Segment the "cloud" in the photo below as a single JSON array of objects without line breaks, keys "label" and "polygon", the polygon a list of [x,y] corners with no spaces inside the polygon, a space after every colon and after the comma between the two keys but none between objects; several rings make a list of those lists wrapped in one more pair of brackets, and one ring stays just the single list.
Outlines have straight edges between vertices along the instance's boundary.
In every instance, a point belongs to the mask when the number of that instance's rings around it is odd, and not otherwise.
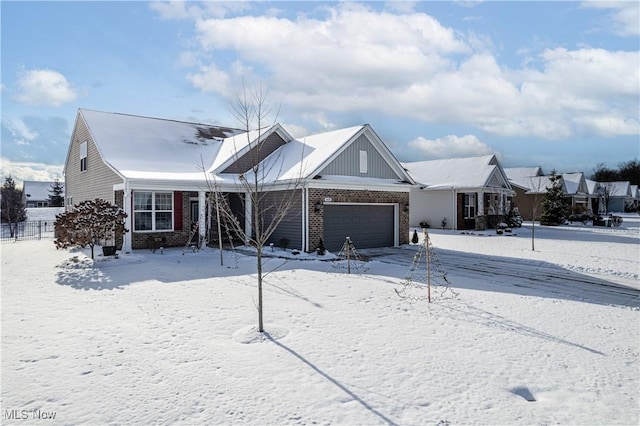
[{"label": "cloud", "polygon": [[427,158],[431,159],[459,157],[468,157],[486,155],[496,153],[493,149],[481,141],[474,135],[466,135],[461,137],[454,135],[449,135],[442,138],[431,140],[421,137],[407,143],[409,146],[416,149]]},{"label": "cloud", "polygon": [[63,75],[56,71],[44,69],[39,70],[29,70],[22,72],[18,80],[18,92],[16,96],[16,100],[22,103],[33,105],[43,105],[58,106],[65,103],[74,101],[78,95],[75,90]]},{"label": "cloud", "polygon": [[189,74],[187,77],[194,87],[198,88],[204,92],[213,92],[228,96],[231,94],[230,79],[227,73],[222,70],[213,63],[207,66],[201,66],[197,73]]},{"label": "cloud", "polygon": [[3,182],[6,177],[11,176],[18,185],[21,185],[23,181],[29,180],[38,181],[53,181],[57,178],[62,180],[63,166],[61,165],[55,165],[33,162],[18,162],[12,161],[4,157],[0,157],[0,160]]},{"label": "cloud", "polygon": [[[315,15],[301,14],[294,18],[242,15],[227,17],[213,16],[203,9],[194,21],[195,34],[200,47],[196,70],[187,75],[191,84],[202,91],[219,93],[228,97],[236,90],[235,83],[247,76],[260,76],[268,86],[273,97],[302,116],[325,112],[325,122],[332,122],[337,114],[354,113],[361,115],[373,113],[393,117],[407,117],[428,123],[472,126],[490,135],[502,137],[533,137],[550,140],[559,140],[576,135],[617,136],[640,131],[637,122],[640,91],[639,52],[586,48],[573,50],[565,48],[548,49],[541,52],[527,51],[527,61],[519,68],[512,68],[498,61],[497,48],[488,35],[471,32],[464,33],[445,26],[429,15],[417,12],[394,13],[390,10],[376,11],[370,5],[344,2],[332,7],[321,5]],[[233,61],[222,60],[228,52],[233,52]]]},{"label": "cloud", "polygon": [[13,138],[13,142],[17,145],[28,145],[39,136],[38,132],[28,127],[23,120],[19,119],[12,120],[7,118],[2,118],[2,126],[8,130]]},{"label": "cloud", "polygon": [[582,7],[609,10],[611,11],[608,17],[611,20],[605,28],[606,32],[612,32],[617,35],[625,37],[631,37],[640,35],[640,8],[637,1],[588,1],[582,3]]}]

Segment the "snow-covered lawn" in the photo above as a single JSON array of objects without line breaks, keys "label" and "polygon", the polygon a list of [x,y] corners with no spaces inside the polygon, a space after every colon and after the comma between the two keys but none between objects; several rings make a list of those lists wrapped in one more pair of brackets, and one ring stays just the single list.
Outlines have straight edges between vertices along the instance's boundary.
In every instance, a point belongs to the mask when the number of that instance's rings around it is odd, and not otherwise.
[{"label": "snow-covered lawn", "polygon": [[[559,297],[542,285],[533,292],[512,291],[520,285],[537,286],[530,268],[549,263],[575,277],[597,278],[597,282],[638,288],[640,229],[637,217],[625,218],[625,229],[597,229],[579,226],[556,228],[536,227],[536,252],[531,252],[529,224],[510,237],[432,230],[430,234],[438,258],[459,259],[461,269],[442,261],[457,297],[428,302],[400,299],[393,290],[400,289],[408,267],[374,259],[363,274],[348,274],[325,261],[268,259],[265,292],[265,335],[257,334],[255,258],[225,251],[225,265],[220,267],[219,252],[211,248],[195,253],[174,249],[155,254],[145,251],[91,262],[84,251],[56,251],[51,240],[2,243],[2,424],[42,424],[37,417],[56,417],[46,424],[244,424],[267,425],[312,424],[636,424],[640,421],[640,314],[637,291],[625,305],[603,295],[601,300]],[[469,273],[483,256],[502,258],[515,275],[504,277]],[[416,247],[400,249],[411,260]]]}]

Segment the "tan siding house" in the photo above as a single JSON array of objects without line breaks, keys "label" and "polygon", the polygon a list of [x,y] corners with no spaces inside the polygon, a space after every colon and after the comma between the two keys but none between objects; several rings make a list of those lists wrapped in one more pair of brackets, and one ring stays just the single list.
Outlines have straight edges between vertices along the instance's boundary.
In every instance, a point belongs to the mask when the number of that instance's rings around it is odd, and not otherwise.
[{"label": "tan siding house", "polygon": [[[252,165],[257,164],[267,185],[264,202],[279,203],[282,191],[295,190],[296,201],[293,208],[272,236],[273,240],[287,239],[298,249],[314,251],[321,238],[328,242],[327,250],[337,250],[348,235],[360,248],[408,243],[409,191],[413,183],[412,179],[370,126],[365,125],[294,139],[279,123],[269,128],[247,132],[232,128],[123,114],[79,109],[65,163],[65,183],[68,208],[88,199],[101,198],[121,206],[128,215],[126,227],[130,230],[122,242],[122,250],[149,248],[160,244],[167,247],[184,245],[196,235],[195,241],[212,242],[225,236],[218,235],[211,194],[213,182],[232,208],[238,223],[244,224],[246,234],[251,234],[252,207],[241,181],[252,179]],[[373,217],[382,224],[380,231],[367,224]],[[260,209],[270,210],[268,204]]]},{"label": "tan siding house", "polygon": [[[113,186],[124,182],[123,178],[104,161],[81,114],[77,114],[76,121],[64,168],[66,201],[65,206],[69,208],[83,201],[98,198],[115,203]],[[83,152],[82,145],[86,146],[86,156]],[[87,159],[81,164],[81,158]]]}]

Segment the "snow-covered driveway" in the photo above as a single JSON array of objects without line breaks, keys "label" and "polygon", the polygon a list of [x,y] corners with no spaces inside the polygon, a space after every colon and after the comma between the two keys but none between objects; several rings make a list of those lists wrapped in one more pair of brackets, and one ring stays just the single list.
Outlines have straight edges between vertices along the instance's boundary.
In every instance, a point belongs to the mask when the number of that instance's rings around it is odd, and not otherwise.
[{"label": "snow-covered driveway", "polygon": [[[473,289],[504,292],[506,290],[517,294],[557,298],[636,307],[640,307],[640,290],[627,285],[629,280],[611,276],[599,276],[576,272],[551,263],[516,258],[491,256],[439,249],[435,249],[434,262],[439,260],[454,288],[459,286],[460,280],[456,281],[456,277],[477,278],[477,282],[462,280],[468,286],[471,282]],[[359,250],[359,254],[364,258],[401,266],[405,266],[408,270],[413,262],[412,249],[405,247],[391,247]]]}]

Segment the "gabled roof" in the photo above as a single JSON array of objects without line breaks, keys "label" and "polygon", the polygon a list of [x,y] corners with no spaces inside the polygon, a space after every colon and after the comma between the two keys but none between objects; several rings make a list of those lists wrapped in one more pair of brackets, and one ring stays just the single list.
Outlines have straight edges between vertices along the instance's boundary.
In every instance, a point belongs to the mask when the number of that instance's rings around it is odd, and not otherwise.
[{"label": "gabled roof", "polygon": [[587,179],[585,179],[586,185],[587,185],[588,193],[591,195],[598,195],[600,190],[601,184],[598,182],[593,180]]},{"label": "gabled roof", "polygon": [[167,175],[189,173],[196,173],[203,167],[210,168],[223,152],[224,140],[242,133],[242,130],[199,123],[194,123],[124,114],[104,112],[79,108],[78,115],[84,121],[103,160],[114,169],[126,177],[141,177],[146,173],[154,174],[159,172]]},{"label": "gabled roof", "polygon": [[[387,162],[395,171],[398,176],[397,181],[413,182],[411,178],[369,125],[365,124],[302,137],[283,145],[269,156],[263,163],[263,170],[271,172],[264,177],[268,181],[284,181],[300,179],[312,179],[324,168],[362,134],[366,134],[371,144],[380,152]],[[367,178],[358,177],[359,182]]]},{"label": "gabled roof", "polygon": [[428,190],[459,188],[481,188],[489,186],[490,180],[497,178],[503,188],[512,189],[509,182],[495,155],[486,155],[478,157],[445,159],[403,163],[404,166],[419,185]]},{"label": "gabled roof", "polygon": [[49,198],[50,192],[54,183],[53,181],[23,181],[23,192],[25,197],[30,201],[48,200]]},{"label": "gabled roof", "polygon": [[563,179],[565,184],[566,194],[570,195],[581,194],[587,194],[588,190],[584,176],[583,172],[576,172],[572,173],[564,173],[561,175]]},{"label": "gabled roof", "polygon": [[543,174],[542,169],[539,165],[534,167],[528,167],[508,168],[504,168],[504,171],[508,178],[508,179],[521,178],[533,176],[542,176]]},{"label": "gabled roof", "polygon": [[630,185],[631,195],[632,197],[637,199],[640,198],[640,190],[638,185]]},{"label": "gabled roof", "polygon": [[[510,181],[512,185],[517,186],[525,190],[525,194],[542,194],[546,192],[548,188],[552,187],[552,182],[549,176],[533,176],[529,177],[524,177],[512,179]],[[566,193],[566,188],[564,180],[561,175],[558,180],[562,187],[563,192]]]},{"label": "gabled roof", "polygon": [[610,188],[610,193],[611,197],[624,197],[633,196],[631,190],[631,186],[629,181],[616,181],[614,182],[600,182],[601,186]]}]

